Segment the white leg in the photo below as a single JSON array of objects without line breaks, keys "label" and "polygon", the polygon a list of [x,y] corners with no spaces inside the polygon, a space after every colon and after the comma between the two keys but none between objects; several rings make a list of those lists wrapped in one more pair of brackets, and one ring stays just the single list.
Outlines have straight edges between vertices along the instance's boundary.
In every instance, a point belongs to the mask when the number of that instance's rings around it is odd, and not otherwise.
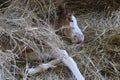
[{"label": "white leg", "polygon": [[34,74],[42,72],[50,68],[54,68],[56,64],[60,63],[62,59],[60,58],[53,60],[47,63],[43,64],[40,65],[35,68],[32,68],[28,69],[28,74],[30,75],[34,75]]},{"label": "white leg", "polygon": [[63,50],[57,49],[57,51],[55,50],[56,51],[52,50],[54,51],[50,54],[55,58],[56,58],[56,59],[44,64],[39,65],[38,67],[29,69],[28,72],[29,75],[32,75],[37,73],[40,72],[47,70],[48,68],[52,68],[56,66],[53,65],[55,65],[61,62],[61,61],[70,69],[77,80],[85,80],[85,79],[80,72],[75,61],[69,56],[68,57],[68,52],[67,54],[66,50]]},{"label": "white leg", "polygon": [[85,79],[80,72],[75,61],[69,56],[68,57],[68,53],[64,50],[62,50],[62,52],[64,55],[64,56],[63,60],[62,60],[65,65],[70,69],[77,80],[85,80]]}]

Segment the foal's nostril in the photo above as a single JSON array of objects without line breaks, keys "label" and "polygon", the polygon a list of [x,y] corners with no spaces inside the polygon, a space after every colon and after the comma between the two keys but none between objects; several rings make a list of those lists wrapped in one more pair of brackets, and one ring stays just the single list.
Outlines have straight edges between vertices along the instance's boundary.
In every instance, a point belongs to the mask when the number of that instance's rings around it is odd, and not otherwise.
[{"label": "foal's nostril", "polygon": [[78,35],[74,35],[74,38],[78,37],[76,36]]},{"label": "foal's nostril", "polygon": [[77,35],[74,35],[73,40],[74,43],[80,43],[84,41],[84,35],[79,34],[75,34]]}]

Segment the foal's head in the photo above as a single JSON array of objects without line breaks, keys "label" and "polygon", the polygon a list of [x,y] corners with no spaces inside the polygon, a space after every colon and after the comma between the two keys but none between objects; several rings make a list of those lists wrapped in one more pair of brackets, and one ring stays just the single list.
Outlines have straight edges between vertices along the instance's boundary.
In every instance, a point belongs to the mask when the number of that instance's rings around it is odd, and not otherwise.
[{"label": "foal's head", "polygon": [[58,11],[58,24],[59,28],[62,27],[62,33],[71,40],[72,43],[78,43],[83,42],[84,38],[84,36],[81,30],[78,26],[76,18],[72,13],[73,12],[71,12],[67,10],[62,6],[59,6]]}]

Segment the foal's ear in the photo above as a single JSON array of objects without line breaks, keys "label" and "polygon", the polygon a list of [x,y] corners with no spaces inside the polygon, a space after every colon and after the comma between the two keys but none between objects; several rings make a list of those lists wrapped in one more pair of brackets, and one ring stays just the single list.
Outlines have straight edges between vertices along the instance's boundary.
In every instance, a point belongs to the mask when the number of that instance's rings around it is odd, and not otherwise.
[{"label": "foal's ear", "polygon": [[65,7],[66,6],[62,4],[58,6],[58,15],[62,15],[63,16],[67,15],[67,11]]},{"label": "foal's ear", "polygon": [[58,6],[58,10],[65,10],[65,5],[61,4]]},{"label": "foal's ear", "polygon": [[63,16],[67,16],[71,14],[73,14],[73,12],[66,8],[65,5],[61,4],[63,5],[59,5],[58,8],[58,15],[61,16],[59,15]]}]

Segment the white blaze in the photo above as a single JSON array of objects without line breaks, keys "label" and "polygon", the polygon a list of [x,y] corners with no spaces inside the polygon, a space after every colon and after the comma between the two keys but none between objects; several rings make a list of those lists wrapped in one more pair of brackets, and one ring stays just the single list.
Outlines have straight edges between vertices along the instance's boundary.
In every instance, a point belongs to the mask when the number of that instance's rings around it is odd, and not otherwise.
[{"label": "white blaze", "polygon": [[71,20],[72,18],[72,22],[70,22],[70,25],[72,29],[72,33],[71,37],[73,37],[77,34],[79,34],[82,42],[84,40],[84,36],[81,30],[78,26],[77,21],[75,17],[75,16],[72,15]]}]

